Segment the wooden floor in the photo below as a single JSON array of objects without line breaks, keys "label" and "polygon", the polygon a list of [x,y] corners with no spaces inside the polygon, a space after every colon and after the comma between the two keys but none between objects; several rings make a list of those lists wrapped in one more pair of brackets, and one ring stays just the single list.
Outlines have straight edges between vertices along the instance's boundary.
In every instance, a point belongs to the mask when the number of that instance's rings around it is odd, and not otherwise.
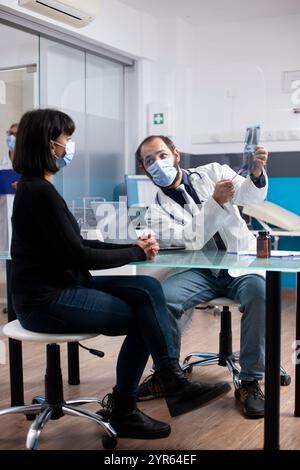
[{"label": "wooden floor", "polygon": [[[232,386],[231,391],[222,397],[196,411],[171,419],[168,413],[164,400],[151,401],[140,406],[143,411],[158,419],[169,422],[172,426],[172,432],[169,438],[148,441],[128,439],[118,439],[118,450],[155,449],[184,450],[261,449],[263,444],[263,420],[248,420],[243,417],[239,405],[234,399]],[[87,342],[91,347],[105,350],[105,357],[101,359],[81,350],[81,386],[70,386],[65,382],[65,398],[74,398],[80,396],[103,396],[110,391],[115,381],[115,368],[116,358],[122,339],[101,336]],[[101,449],[101,430],[95,423],[81,419],[66,416],[58,421],[50,421],[43,431],[40,440],[40,449]],[[210,312],[197,310],[194,316],[193,325],[183,338],[182,355],[192,350],[207,350],[216,351],[218,344],[219,319]],[[26,343],[24,347],[24,364],[25,400],[30,403],[32,396],[43,393],[43,380],[45,359],[44,346]],[[294,387],[293,382],[290,386],[281,388],[281,449],[300,449],[300,419],[293,417]],[[282,337],[282,364],[294,378],[294,368],[292,364],[292,344],[295,332],[295,299],[293,290],[285,290],[283,298]],[[8,449],[15,450],[25,448],[25,439],[29,424],[22,415],[0,417],[0,450]],[[227,370],[217,365],[194,369],[193,377],[212,381],[221,380],[230,380]],[[0,365],[0,407],[8,406],[10,402],[9,396],[8,365]],[[235,350],[239,349],[239,340],[240,314],[236,308],[233,312],[234,338]],[[65,347],[62,346],[63,371],[66,379]],[[5,322],[5,316],[1,315],[0,323]],[[92,405],[90,409],[98,410]]]}]

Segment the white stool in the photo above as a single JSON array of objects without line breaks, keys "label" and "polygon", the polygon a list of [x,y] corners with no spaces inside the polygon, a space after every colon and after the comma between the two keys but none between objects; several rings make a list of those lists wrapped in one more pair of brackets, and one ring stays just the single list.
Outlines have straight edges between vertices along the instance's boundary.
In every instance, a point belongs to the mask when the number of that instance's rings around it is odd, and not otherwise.
[{"label": "white stool", "polygon": [[[218,298],[215,298],[205,303],[206,306],[223,307],[220,313],[221,319],[221,326],[219,336],[219,353],[199,352],[191,352],[184,359],[182,368],[188,372],[192,372],[193,366],[202,366],[216,364],[225,367],[227,367],[232,376],[233,383],[236,389],[240,387],[239,375],[240,371],[236,364],[239,360],[239,352],[232,352],[232,324],[230,307],[235,306],[239,306],[239,302],[225,297]],[[291,384],[291,378],[282,366],[280,370],[281,378],[281,385],[285,386]],[[201,358],[202,359],[191,362],[189,361],[193,357]]]},{"label": "white stool", "polygon": [[63,394],[62,375],[60,365],[60,346],[56,343],[64,343],[77,342],[99,336],[96,334],[52,334],[38,333],[27,330],[22,327],[17,319],[5,325],[2,332],[9,337],[21,341],[41,342],[46,344],[47,360],[45,378],[45,397],[40,396],[34,397],[31,405],[19,406],[12,407],[0,410],[0,416],[8,414],[17,413],[25,414],[28,420],[34,420],[30,427],[27,435],[26,446],[29,449],[36,449],[39,441],[40,433],[48,421],[58,419],[65,415],[83,417],[96,422],[104,429],[106,433],[102,439],[103,446],[108,449],[113,449],[117,443],[117,436],[115,431],[108,422],[103,417],[96,413],[83,409],[77,408],[78,405],[89,403],[97,403],[101,405],[101,400],[94,397],[83,397],[76,399],[64,400]]}]

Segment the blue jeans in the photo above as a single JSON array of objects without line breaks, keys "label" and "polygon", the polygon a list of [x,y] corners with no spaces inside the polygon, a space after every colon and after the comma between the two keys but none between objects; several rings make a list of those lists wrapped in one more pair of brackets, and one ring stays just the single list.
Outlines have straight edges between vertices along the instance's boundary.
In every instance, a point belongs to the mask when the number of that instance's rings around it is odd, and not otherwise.
[{"label": "blue jeans", "polygon": [[240,354],[240,363],[241,369],[240,380],[258,380],[263,378],[265,362],[265,281],[263,277],[253,274],[246,275],[234,278],[229,275],[228,271],[222,270],[217,278],[210,270],[198,269],[191,269],[183,272],[175,273],[163,282],[163,288],[171,318],[173,335],[176,339],[177,354],[180,355],[180,340],[181,334],[178,321],[183,313],[188,309],[217,297],[225,296],[240,302],[240,310],[242,314],[241,323]]},{"label": "blue jeans", "polygon": [[136,396],[139,383],[150,353],[157,368],[178,361],[174,345],[171,328],[170,319],[161,285],[157,280],[149,276],[98,276],[92,278],[88,287],[76,286],[64,289],[57,300],[41,308],[16,313],[23,327],[33,331],[49,333],[98,333],[110,336],[126,335],[119,354],[117,364],[117,378],[116,389],[123,395]]}]

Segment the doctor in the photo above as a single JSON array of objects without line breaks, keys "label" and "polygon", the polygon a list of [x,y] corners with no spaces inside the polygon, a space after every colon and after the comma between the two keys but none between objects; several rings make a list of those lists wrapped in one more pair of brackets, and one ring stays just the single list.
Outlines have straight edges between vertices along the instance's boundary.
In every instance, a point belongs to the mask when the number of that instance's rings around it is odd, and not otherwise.
[{"label": "doctor", "polygon": [[[267,196],[267,178],[265,167],[269,152],[262,146],[257,146],[251,174],[246,178],[238,175],[229,166],[216,163],[207,164],[194,169],[185,170],[180,167],[180,152],[169,138],[164,136],[150,136],[141,143],[136,152],[136,157],[142,169],[158,187],[156,202],[148,211],[146,217],[149,228],[155,232],[161,244],[183,245],[190,250],[222,249],[230,251],[245,250],[256,250],[256,241],[240,214],[238,206],[259,204]],[[231,270],[218,270],[191,269],[175,273],[162,284],[170,314],[175,325],[185,311],[213,298],[224,296],[240,301],[241,320],[240,371],[241,387],[235,393],[236,398],[242,403],[245,416],[255,418],[264,417],[264,396],[258,383],[264,376],[265,352],[265,280],[258,272],[248,273]],[[155,372],[139,387],[139,397],[141,401],[162,396]],[[180,332],[177,325],[177,338],[178,356],[180,349]]]}]

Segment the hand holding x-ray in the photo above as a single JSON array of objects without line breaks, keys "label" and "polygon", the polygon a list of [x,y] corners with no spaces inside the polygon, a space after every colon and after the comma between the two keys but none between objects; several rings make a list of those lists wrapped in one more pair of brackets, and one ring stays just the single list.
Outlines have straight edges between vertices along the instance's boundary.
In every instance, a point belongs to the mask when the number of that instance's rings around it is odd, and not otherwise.
[{"label": "hand holding x-ray", "polygon": [[[259,146],[260,136],[260,126],[247,127],[246,132],[245,139],[242,165],[235,176],[231,179],[233,180],[238,174],[245,177],[251,174],[254,174],[254,176],[260,176],[263,166],[262,164],[267,153],[263,146]],[[264,156],[262,160],[262,155]]]},{"label": "hand holding x-ray", "polygon": [[251,173],[256,177],[260,176],[263,170],[266,165],[268,158],[268,152],[264,146],[258,145],[256,149],[253,161],[253,165]]}]

